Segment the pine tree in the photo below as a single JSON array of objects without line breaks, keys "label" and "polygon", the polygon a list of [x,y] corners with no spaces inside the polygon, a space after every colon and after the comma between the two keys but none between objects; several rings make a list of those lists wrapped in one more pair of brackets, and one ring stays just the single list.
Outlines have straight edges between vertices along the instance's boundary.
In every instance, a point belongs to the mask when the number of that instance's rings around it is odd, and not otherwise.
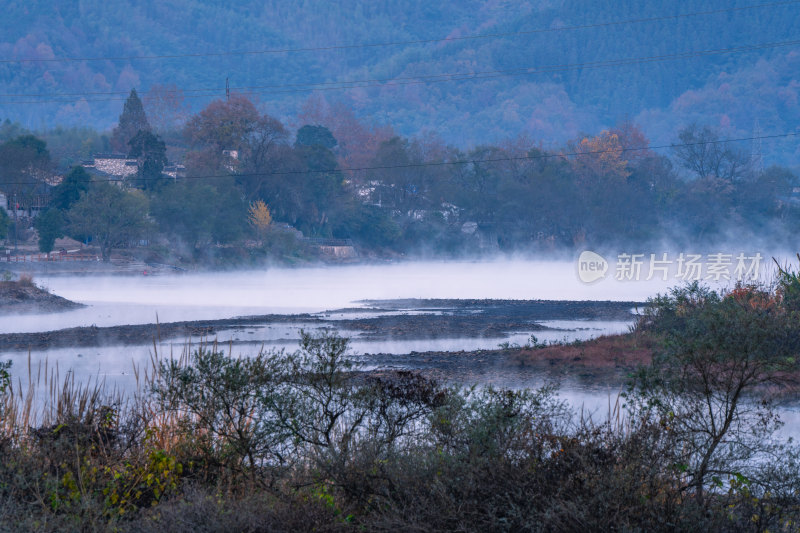
[{"label": "pine tree", "polygon": [[161,137],[149,131],[140,130],[129,142],[130,149],[127,156],[137,158],[139,171],[138,174],[139,184],[143,189],[153,190],[159,188],[162,183],[164,177],[162,174],[163,170],[167,163],[166,146]]},{"label": "pine tree", "polygon": [[146,116],[143,105],[135,89],[132,90],[124,105],[123,111],[119,119],[119,124],[114,128],[110,142],[112,147],[116,152],[127,153],[130,140],[140,131],[150,131],[151,128]]}]

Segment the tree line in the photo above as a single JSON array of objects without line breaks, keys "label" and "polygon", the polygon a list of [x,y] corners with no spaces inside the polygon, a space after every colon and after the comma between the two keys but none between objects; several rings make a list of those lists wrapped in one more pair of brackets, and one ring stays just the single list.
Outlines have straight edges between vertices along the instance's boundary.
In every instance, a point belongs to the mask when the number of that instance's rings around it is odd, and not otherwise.
[{"label": "tree line", "polygon": [[[262,246],[276,235],[253,226],[251,209],[263,203],[271,221],[294,227],[306,236],[347,239],[374,253],[426,253],[447,255],[526,250],[552,250],[654,243],[669,240],[680,243],[717,244],[731,234],[781,240],[797,231],[800,200],[793,196],[798,177],[787,168],[774,166],[762,170],[751,158],[748,146],[723,142],[717,129],[694,124],[683,127],[670,152],[655,152],[637,124],[627,122],[593,135],[582,135],[558,149],[548,149],[522,136],[498,144],[462,149],[448,145],[434,134],[405,139],[386,127],[358,120],[348,108],[307,108],[300,118],[305,124],[294,131],[241,94],[215,101],[185,121],[180,129],[154,129],[136,92],[132,90],[115,129],[99,143],[135,159],[138,171],[119,186],[76,165],[52,188],[45,179],[57,168],[45,141],[6,122],[3,129],[11,134],[0,146],[0,189],[9,197],[26,200],[42,194],[50,197],[49,209],[36,219],[43,252],[51,250],[55,238],[64,234],[98,243],[106,260],[112,250],[146,238],[150,242],[179,243],[194,256],[213,245],[233,246],[255,238]],[[186,174],[177,178],[163,174],[169,157],[183,160]]]}]

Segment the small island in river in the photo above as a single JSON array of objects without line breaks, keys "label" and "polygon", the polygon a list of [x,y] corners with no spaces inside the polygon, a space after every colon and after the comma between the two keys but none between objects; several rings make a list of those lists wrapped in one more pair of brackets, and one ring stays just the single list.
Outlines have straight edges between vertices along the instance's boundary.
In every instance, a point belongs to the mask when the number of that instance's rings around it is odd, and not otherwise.
[{"label": "small island in river", "polygon": [[64,311],[84,307],[83,305],[53,294],[46,290],[35,285],[30,277],[23,276],[17,281],[0,281],[0,314],[45,313]]}]

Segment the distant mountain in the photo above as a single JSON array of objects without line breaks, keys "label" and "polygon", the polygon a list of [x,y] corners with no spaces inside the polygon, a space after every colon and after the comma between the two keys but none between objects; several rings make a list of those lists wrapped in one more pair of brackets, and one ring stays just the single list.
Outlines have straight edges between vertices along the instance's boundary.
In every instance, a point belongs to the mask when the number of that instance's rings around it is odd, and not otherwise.
[{"label": "distant mountain", "polygon": [[[193,110],[201,108],[213,95],[223,96],[226,77],[235,90],[256,92],[264,109],[292,124],[311,92],[300,90],[303,84],[366,80],[396,80],[376,87],[318,91],[317,97],[348,102],[360,116],[391,125],[405,136],[434,131],[447,141],[463,146],[489,143],[523,133],[546,147],[558,145],[582,132],[595,132],[627,118],[637,120],[656,144],[673,142],[677,129],[691,120],[716,126],[732,137],[750,136],[756,118],[764,134],[799,130],[800,45],[696,56],[691,53],[800,39],[800,3],[761,1],[765,6],[748,9],[759,0],[689,0],[678,3],[598,0],[488,1],[430,2],[426,0],[277,1],[165,0],[75,0],[67,2],[12,0],[4,3],[0,27],[0,60],[154,56],[326,47],[343,44],[411,41],[493,34],[518,34],[443,42],[259,54],[91,61],[0,63],[0,114],[33,129],[59,125],[90,125],[104,130],[115,124],[127,91],[134,86],[145,95],[151,86],[173,84],[183,89]],[[797,165],[800,158],[797,140],[763,143],[769,161]],[[444,81],[433,76],[454,73],[482,73],[483,79]],[[653,58],[622,66],[591,68],[593,63],[632,58]],[[683,59],[656,60],[673,54],[689,54]],[[547,73],[528,74],[526,68],[553,70]],[[726,10],[697,16],[663,17]],[[613,22],[636,19],[642,22],[619,24]],[[560,31],[549,31],[574,26],[591,26]]]}]

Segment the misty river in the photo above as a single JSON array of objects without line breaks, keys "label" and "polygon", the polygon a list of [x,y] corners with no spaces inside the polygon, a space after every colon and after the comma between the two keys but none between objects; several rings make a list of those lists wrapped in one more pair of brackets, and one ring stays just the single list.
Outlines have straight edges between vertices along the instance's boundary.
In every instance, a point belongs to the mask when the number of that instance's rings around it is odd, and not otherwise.
[{"label": "misty river", "polygon": [[[365,316],[365,300],[429,299],[522,300],[603,300],[640,302],[676,284],[658,279],[647,281],[617,281],[612,278],[589,284],[579,281],[574,261],[501,260],[477,262],[425,262],[309,268],[269,268],[265,270],[149,276],[87,276],[38,274],[35,281],[55,294],[87,306],[61,313],[0,317],[0,333],[52,331],[69,327],[161,323],[189,320],[207,320],[267,314],[288,315],[306,313],[333,320]],[[219,329],[212,338],[193,337],[131,346],[60,348],[0,353],[0,359],[13,361],[12,373],[24,386],[29,370],[34,377],[45,369],[63,376],[72,372],[77,380],[102,379],[108,386],[127,391],[135,387],[134,366],[140,369],[149,366],[156,349],[159,357],[177,356],[199,343],[217,341],[235,355],[250,355],[261,349],[296,349],[300,329],[315,326],[298,322]],[[524,344],[533,333],[540,342],[575,340],[628,331],[631,320],[556,320],[536,321],[552,329],[545,331],[518,331],[497,336],[438,336],[434,338],[362,338],[360,332],[339,328],[340,333],[351,338],[351,353],[368,368],[386,367],[387,354],[406,354],[416,352],[492,349],[504,342]],[[603,416],[620,391],[620,387],[564,379],[559,394],[577,408],[584,407]],[[478,377],[481,383],[514,387],[541,385],[543,378],[493,373],[490,369]],[[788,406],[781,415],[793,434],[800,421],[797,409]],[[415,309],[400,309],[383,313],[422,313]],[[380,366],[368,354],[383,354]],[[447,313],[447,308],[424,312]]]}]

